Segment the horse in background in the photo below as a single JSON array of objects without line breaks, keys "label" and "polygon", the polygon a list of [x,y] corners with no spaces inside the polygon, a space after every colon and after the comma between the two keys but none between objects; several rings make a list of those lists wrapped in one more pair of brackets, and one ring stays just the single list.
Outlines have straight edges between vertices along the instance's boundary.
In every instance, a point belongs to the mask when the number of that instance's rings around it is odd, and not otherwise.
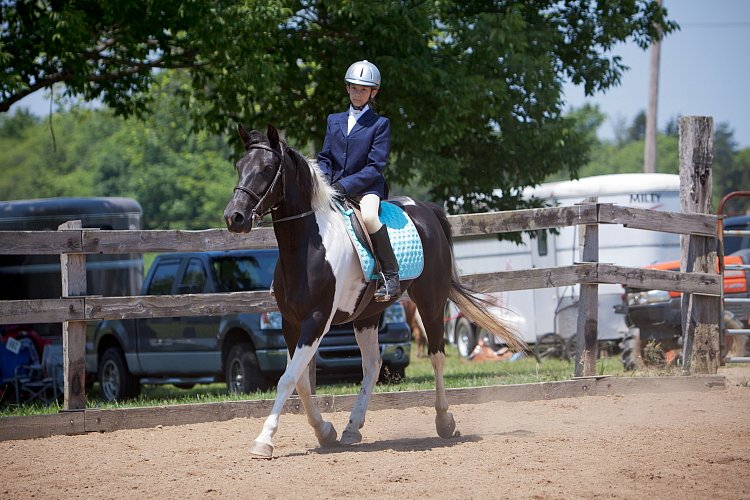
[{"label": "horse in background", "polygon": [[410,328],[415,345],[415,354],[417,358],[423,358],[427,352],[427,337],[424,324],[415,303],[408,299],[402,299],[401,303],[405,311],[406,321]]}]

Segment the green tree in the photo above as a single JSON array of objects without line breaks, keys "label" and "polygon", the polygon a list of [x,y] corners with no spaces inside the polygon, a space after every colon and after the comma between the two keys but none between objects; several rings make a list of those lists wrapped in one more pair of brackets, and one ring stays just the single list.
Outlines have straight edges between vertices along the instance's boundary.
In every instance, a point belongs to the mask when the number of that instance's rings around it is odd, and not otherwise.
[{"label": "green tree", "polygon": [[[567,79],[584,86],[587,95],[616,86],[625,67],[612,52],[617,43],[632,39],[645,48],[662,33],[671,33],[678,25],[666,19],[666,11],[653,0],[504,1],[374,2],[339,0],[279,1],[229,0],[224,2],[165,0],[156,4],[146,0],[124,0],[115,4],[101,0],[56,1],[1,2],[0,11],[5,27],[0,39],[0,58],[7,68],[0,78],[0,110],[6,110],[22,96],[57,82],[65,82],[65,93],[100,99],[120,114],[141,116],[154,109],[152,87],[159,69],[186,68],[191,85],[175,96],[190,113],[194,129],[226,134],[239,121],[260,128],[270,121],[286,132],[292,144],[313,144],[313,154],[323,137],[326,113],[345,108],[342,75],[351,61],[367,58],[377,63],[385,78],[378,106],[392,121],[392,167],[387,171],[390,181],[406,185],[417,176],[430,188],[430,195],[456,209],[512,208],[521,205],[519,190],[563,168],[574,176],[586,160],[590,141],[574,121],[563,116],[562,83]],[[503,190],[500,197],[492,195],[495,188]],[[452,203],[461,197],[463,206]]]},{"label": "green tree", "polygon": [[718,208],[721,198],[730,192],[750,189],[750,147],[739,151],[734,136],[734,132],[728,123],[720,122],[715,126],[713,138],[713,159],[712,166],[714,179],[713,184],[713,194],[714,208]]},{"label": "green tree", "polygon": [[[5,153],[0,158],[0,199],[16,199],[59,196],[124,196],[136,198],[144,208],[144,228],[178,228],[197,229],[222,226],[222,212],[236,176],[228,159],[233,151],[223,138],[211,135],[204,131],[194,133],[187,110],[180,108],[175,97],[190,83],[183,74],[161,74],[151,92],[155,112],[143,120],[117,118],[109,109],[73,109],[53,116],[54,143],[46,123],[27,120],[24,113],[0,117],[0,147]],[[19,122],[26,124],[23,128],[10,126]],[[14,135],[7,138],[7,130],[15,130]]]}]

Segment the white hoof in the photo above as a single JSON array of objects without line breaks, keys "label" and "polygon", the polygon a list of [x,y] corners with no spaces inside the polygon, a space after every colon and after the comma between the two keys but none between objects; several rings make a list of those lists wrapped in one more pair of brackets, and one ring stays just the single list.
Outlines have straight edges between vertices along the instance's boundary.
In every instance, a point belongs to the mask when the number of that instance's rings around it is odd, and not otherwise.
[{"label": "white hoof", "polygon": [[250,451],[252,458],[263,459],[271,459],[273,454],[274,446],[266,443],[259,442],[256,440],[251,447]]},{"label": "white hoof", "polygon": [[340,442],[343,445],[349,445],[356,444],[362,441],[362,437],[361,433],[357,430],[345,430],[342,435]]},{"label": "white hoof", "polygon": [[449,412],[438,412],[435,419],[436,429],[439,436],[445,439],[447,439],[460,436],[460,432],[455,430],[456,424],[453,415]]},{"label": "white hoof", "polygon": [[315,429],[315,433],[319,443],[323,447],[329,447],[333,446],[337,444],[337,433],[334,427],[331,423],[326,421],[322,425],[320,430]]}]

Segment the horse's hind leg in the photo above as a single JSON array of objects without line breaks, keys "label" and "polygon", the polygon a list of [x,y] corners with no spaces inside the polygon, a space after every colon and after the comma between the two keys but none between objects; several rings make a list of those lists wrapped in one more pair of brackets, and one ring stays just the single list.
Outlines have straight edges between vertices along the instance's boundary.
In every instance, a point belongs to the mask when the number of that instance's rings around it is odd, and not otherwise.
[{"label": "horse's hind leg", "polygon": [[425,327],[428,339],[428,351],[435,377],[436,399],[435,407],[436,411],[435,425],[439,437],[450,438],[461,434],[455,430],[456,425],[453,415],[449,412],[444,380],[444,369],[445,359],[442,314],[442,306],[433,313],[435,307],[425,310],[430,314],[421,314]]},{"label": "horse's hind leg", "polygon": [[310,379],[304,372],[297,382],[296,386],[298,394],[302,402],[308,422],[313,428],[316,436],[320,445],[324,447],[329,447],[337,444],[337,434],[333,425],[329,422],[324,420],[319,409],[312,401],[312,395]]},{"label": "horse's hind leg", "polygon": [[354,323],[357,342],[361,351],[363,376],[362,385],[357,400],[351,413],[349,421],[341,437],[340,444],[354,444],[360,442],[362,438],[360,431],[364,424],[366,412],[375,386],[380,373],[381,361],[380,351],[378,343],[378,326],[379,314],[374,317],[356,321]]}]

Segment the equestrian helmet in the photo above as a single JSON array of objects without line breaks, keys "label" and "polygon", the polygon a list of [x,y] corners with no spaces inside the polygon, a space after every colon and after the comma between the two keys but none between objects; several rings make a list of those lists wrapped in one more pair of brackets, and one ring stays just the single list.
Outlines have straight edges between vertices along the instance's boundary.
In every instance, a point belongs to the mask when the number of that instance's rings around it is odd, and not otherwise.
[{"label": "equestrian helmet", "polygon": [[345,77],[345,81],[350,84],[360,85],[370,87],[379,88],[381,81],[381,77],[380,72],[376,66],[367,60],[354,62],[347,70]]}]

